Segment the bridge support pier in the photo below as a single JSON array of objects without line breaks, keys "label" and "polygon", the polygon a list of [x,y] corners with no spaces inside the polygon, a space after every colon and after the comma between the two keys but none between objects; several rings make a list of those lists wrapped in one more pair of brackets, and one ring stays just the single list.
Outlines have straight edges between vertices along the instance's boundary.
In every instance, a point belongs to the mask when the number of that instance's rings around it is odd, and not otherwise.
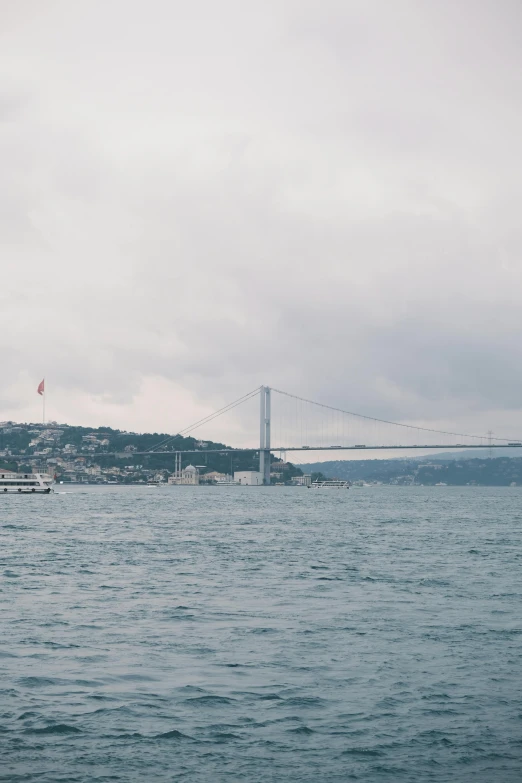
[{"label": "bridge support pier", "polygon": [[259,472],[261,473],[262,479],[264,485],[270,485],[270,469],[271,465],[270,444],[270,388],[263,386],[260,389],[260,440],[259,463]]}]

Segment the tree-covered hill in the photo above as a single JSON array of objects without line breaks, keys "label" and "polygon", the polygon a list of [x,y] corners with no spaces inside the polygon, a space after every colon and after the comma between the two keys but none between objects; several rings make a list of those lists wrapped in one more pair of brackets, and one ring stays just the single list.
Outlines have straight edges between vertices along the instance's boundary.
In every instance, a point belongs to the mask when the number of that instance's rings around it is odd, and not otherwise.
[{"label": "tree-covered hill", "polygon": [[[67,479],[80,474],[94,475],[92,468],[97,466],[105,471],[111,469],[118,480],[145,480],[154,472],[172,473],[174,469],[174,454],[178,451],[198,450],[182,456],[182,469],[191,463],[198,465],[201,475],[213,471],[223,474],[231,474],[235,471],[258,470],[259,461],[258,453],[235,450],[231,453],[220,453],[220,449],[229,449],[226,444],[165,433],[140,433],[117,430],[109,427],[90,428],[50,422],[46,424],[21,424],[13,422],[1,422],[0,427],[0,466],[15,470],[24,468],[28,469],[47,465],[61,478]],[[286,462],[277,480],[286,482],[296,475],[301,475],[303,471]],[[143,454],[153,449],[155,453]]]},{"label": "tree-covered hill", "polygon": [[420,458],[416,460],[411,459],[371,460],[346,460],[311,463],[300,466],[304,472],[320,471],[331,478],[337,478],[351,481],[378,482],[386,484],[400,484],[435,485],[440,483],[457,486],[469,485],[496,486],[508,486],[514,483],[522,486],[522,457],[494,457],[490,459],[486,456],[472,459],[453,459],[445,460]]}]

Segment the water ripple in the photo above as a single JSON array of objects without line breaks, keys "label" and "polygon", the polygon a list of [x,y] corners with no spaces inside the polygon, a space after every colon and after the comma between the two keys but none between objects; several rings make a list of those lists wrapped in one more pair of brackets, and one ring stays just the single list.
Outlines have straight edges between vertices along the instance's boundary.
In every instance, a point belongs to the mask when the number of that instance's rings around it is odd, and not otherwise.
[{"label": "water ripple", "polygon": [[0,703],[0,783],[142,783],[146,781],[289,783],[380,783],[518,783],[522,768],[520,663],[522,659],[522,533],[519,492],[511,489],[375,487],[361,492],[315,494],[299,489],[173,488],[151,492],[148,488],[77,488],[30,506],[2,497]]}]

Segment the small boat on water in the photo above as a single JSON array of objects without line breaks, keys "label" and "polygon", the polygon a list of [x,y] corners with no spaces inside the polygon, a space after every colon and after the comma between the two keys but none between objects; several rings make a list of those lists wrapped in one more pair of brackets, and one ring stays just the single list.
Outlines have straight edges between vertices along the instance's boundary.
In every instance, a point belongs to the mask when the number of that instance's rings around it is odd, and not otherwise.
[{"label": "small boat on water", "polygon": [[320,489],[325,488],[348,489],[350,488],[350,482],[341,480],[325,480],[323,481],[316,481],[312,482],[311,487],[312,488]]},{"label": "small boat on water", "polygon": [[33,493],[48,494],[52,491],[53,479],[51,475],[39,473],[17,473],[0,470],[0,494],[5,493],[11,494],[15,493],[28,494]]}]

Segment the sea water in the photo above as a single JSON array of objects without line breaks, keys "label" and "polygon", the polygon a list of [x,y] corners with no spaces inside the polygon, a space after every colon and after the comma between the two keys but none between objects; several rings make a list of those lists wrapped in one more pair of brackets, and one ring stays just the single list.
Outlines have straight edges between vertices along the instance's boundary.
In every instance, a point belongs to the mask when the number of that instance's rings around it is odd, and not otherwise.
[{"label": "sea water", "polygon": [[209,781],[310,781],[465,781],[502,783],[522,780],[522,490],[515,488],[413,488],[377,487],[346,490],[235,487],[75,488],[48,496],[0,497],[0,781],[46,783],[116,781]]}]

